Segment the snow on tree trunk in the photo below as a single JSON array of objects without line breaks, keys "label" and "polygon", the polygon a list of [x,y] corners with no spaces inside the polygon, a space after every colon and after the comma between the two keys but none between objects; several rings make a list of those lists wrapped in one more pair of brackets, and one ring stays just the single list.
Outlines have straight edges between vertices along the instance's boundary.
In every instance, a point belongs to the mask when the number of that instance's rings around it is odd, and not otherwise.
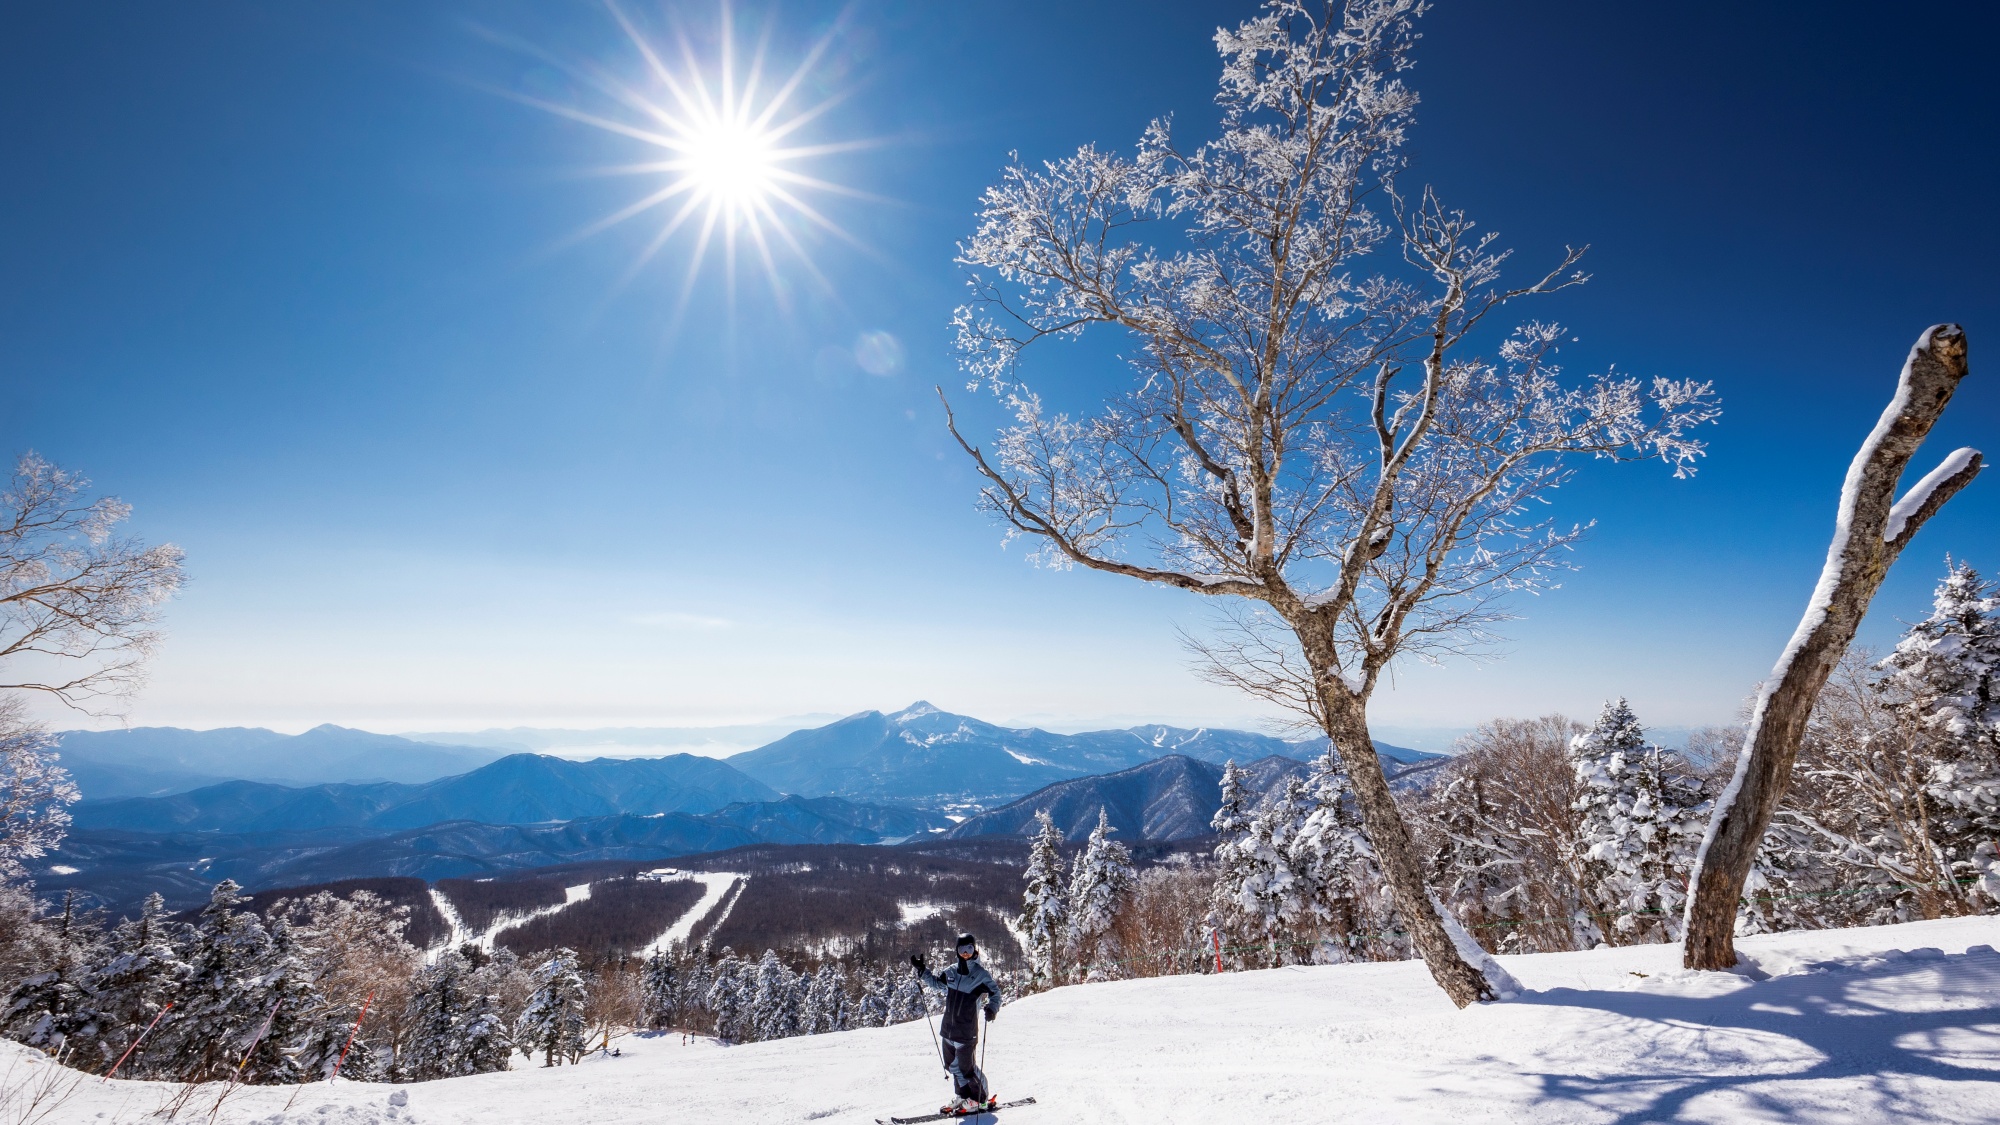
[{"label": "snow on tree trunk", "polygon": [[1903,367],[1894,396],[1851,463],[1837,508],[1835,529],[1823,571],[1796,632],[1760,691],[1731,780],[1718,798],[1697,857],[1686,910],[1684,964],[1690,969],[1727,970],[1737,963],[1733,939],[1740,897],[1771,818],[1788,786],[1798,748],[1816,696],[1847,649],[1873,597],[1893,563],[1924,523],[1979,472],[1981,460],[1976,450],[1958,449],[1899,500],[1893,495],[1907,465],[1944,410],[1967,369],[1966,338],[1960,326],[1945,323],[1926,330],[1914,345]]},{"label": "snow on tree trunk", "polygon": [[1345,766],[1368,839],[1409,931],[1410,941],[1440,987],[1459,1006],[1497,999],[1503,991],[1519,991],[1466,959],[1445,924],[1444,913],[1425,884],[1422,863],[1383,772],[1367,726],[1365,702],[1350,692],[1329,690],[1325,711],[1327,731]]}]

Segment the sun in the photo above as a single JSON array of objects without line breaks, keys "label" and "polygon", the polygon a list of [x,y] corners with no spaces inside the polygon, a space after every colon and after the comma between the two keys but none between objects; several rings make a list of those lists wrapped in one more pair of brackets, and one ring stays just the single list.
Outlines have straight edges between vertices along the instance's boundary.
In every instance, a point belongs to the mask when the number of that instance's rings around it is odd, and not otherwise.
[{"label": "sun", "polygon": [[723,5],[719,51],[704,62],[685,34],[678,36],[678,59],[673,65],[615,4],[607,5],[646,69],[642,81],[620,77],[614,67],[575,65],[543,56],[612,99],[615,111],[599,112],[510,93],[516,99],[652,148],[653,157],[597,171],[653,181],[636,200],[576,232],[572,242],[651,216],[658,224],[626,274],[629,279],[678,237],[691,242],[682,289],[682,306],[712,248],[717,249],[730,278],[734,279],[738,252],[753,249],[781,301],[780,258],[825,285],[799,234],[814,229],[858,246],[856,240],[806,198],[814,193],[873,198],[809,173],[813,159],[869,146],[865,141],[805,143],[802,134],[845,96],[837,92],[808,103],[802,95],[807,79],[830,46],[834,30],[822,37],[782,81],[766,77],[766,35],[743,65],[738,58],[730,10]]},{"label": "sun", "polygon": [[754,213],[769,197],[777,181],[779,147],[770,135],[757,128],[755,122],[718,120],[703,124],[686,139],[679,169],[703,203]]}]

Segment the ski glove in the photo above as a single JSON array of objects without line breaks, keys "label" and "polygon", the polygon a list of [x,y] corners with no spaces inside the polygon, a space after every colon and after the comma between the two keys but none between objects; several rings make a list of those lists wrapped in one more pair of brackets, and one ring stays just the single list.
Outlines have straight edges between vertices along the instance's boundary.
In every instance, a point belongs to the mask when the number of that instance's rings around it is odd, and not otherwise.
[{"label": "ski glove", "polygon": [[910,961],[914,969],[920,972],[925,971],[927,966],[924,958],[919,954],[911,954]]},{"label": "ski glove", "polygon": [[997,1010],[989,1009],[985,1011],[985,1020],[989,1023],[993,1021],[997,1018]]}]

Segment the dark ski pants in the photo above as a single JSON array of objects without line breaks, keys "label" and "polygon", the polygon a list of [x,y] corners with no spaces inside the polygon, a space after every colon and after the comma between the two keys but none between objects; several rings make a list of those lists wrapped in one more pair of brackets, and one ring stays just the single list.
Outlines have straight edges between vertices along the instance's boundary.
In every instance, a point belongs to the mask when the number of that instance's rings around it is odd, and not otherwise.
[{"label": "dark ski pants", "polygon": [[976,1039],[965,1042],[959,1042],[948,1038],[943,1040],[943,1059],[945,1067],[953,1079],[955,1096],[969,1098],[983,1103],[989,1096],[985,1077],[977,1065]]}]

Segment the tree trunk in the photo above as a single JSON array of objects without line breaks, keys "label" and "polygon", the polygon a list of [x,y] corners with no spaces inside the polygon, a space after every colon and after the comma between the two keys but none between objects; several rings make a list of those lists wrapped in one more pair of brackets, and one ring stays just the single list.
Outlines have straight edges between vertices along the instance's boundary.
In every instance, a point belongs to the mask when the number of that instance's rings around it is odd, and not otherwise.
[{"label": "tree trunk", "polygon": [[1381,766],[1368,730],[1364,701],[1356,698],[1334,699],[1321,690],[1327,731],[1350,777],[1365,830],[1416,948],[1436,981],[1458,1007],[1496,998],[1484,975],[1462,957],[1439,917],[1424,880],[1422,865]]},{"label": "tree trunk", "polygon": [[1726,970],[1738,963],[1733,943],[1735,916],[1743,887],[1774,810],[1787,789],[1803,731],[1817,695],[1846,650],[1890,566],[1923,523],[1980,470],[1979,453],[1960,449],[1895,503],[1894,490],[1908,462],[1943,411],[1967,369],[1966,337],[1957,325],[1937,325],[1920,336],[1903,369],[1896,394],[1856,456],[1847,475],[1837,515],[1836,530],[1821,577],[1793,639],[1761,690],[1732,779],[1718,800],[1696,861],[1686,914],[1684,965],[1690,969]]}]

